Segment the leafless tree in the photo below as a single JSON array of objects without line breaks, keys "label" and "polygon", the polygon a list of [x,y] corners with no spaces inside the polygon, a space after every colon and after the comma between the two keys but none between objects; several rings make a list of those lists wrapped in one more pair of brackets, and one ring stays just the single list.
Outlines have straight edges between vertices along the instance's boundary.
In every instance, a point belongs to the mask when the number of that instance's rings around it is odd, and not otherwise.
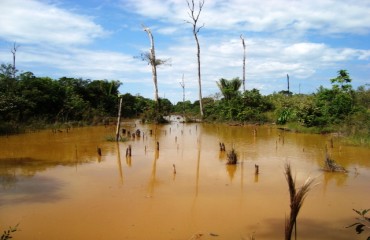
[{"label": "leafless tree", "polygon": [[16,44],[16,43],[15,41],[11,50],[11,51],[13,55],[13,63],[12,70],[13,78],[15,78],[16,70],[16,64],[15,66],[16,58],[16,52],[19,47],[20,46]]},{"label": "leafless tree", "polygon": [[154,84],[155,89],[154,96],[155,101],[158,105],[158,98],[159,100],[158,93],[157,74],[157,66],[170,64],[170,59],[160,59],[156,58],[154,42],[154,39],[152,34],[150,28],[146,27],[143,24],[142,26],[145,32],[147,32],[150,40],[151,46],[150,51],[148,52],[141,53],[141,56],[133,58],[141,58],[141,60],[145,61],[152,66],[152,76]]},{"label": "leafless tree", "polygon": [[203,118],[203,114],[202,93],[201,72],[200,59],[200,47],[199,43],[198,34],[201,28],[204,27],[204,23],[203,25],[199,27],[197,26],[200,14],[203,8],[204,4],[204,0],[199,0],[198,10],[195,9],[195,5],[194,0],[190,0],[192,1],[190,2],[186,0],[189,10],[188,14],[191,19],[191,21],[186,21],[186,22],[191,24],[194,37],[196,42],[197,47],[197,51],[198,71],[199,95],[200,113]]},{"label": "leafless tree", "polygon": [[246,47],[243,35],[241,33],[240,37],[242,41],[243,49],[243,77],[242,81],[243,85],[243,92],[245,92],[245,68],[246,52]]},{"label": "leafless tree", "polygon": [[180,84],[183,90],[183,117],[185,121],[185,86],[184,77],[184,73],[182,77],[182,82],[180,82]]},{"label": "leafless tree", "polygon": [[150,40],[151,46],[148,58],[150,65],[151,63],[152,71],[152,76],[154,84],[155,89],[154,96],[155,102],[158,103],[158,91],[157,76],[157,72],[156,65],[157,67],[155,53],[154,39],[150,29],[149,28],[142,25],[143,28],[146,33],[147,31]]}]

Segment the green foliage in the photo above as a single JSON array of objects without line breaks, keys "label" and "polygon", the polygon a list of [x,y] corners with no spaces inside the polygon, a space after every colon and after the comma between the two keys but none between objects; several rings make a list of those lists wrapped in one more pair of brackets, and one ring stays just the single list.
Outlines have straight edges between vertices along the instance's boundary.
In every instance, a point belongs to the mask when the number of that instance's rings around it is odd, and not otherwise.
[{"label": "green foliage", "polygon": [[[357,234],[361,234],[361,233],[365,232],[366,229],[370,229],[370,218],[365,215],[370,211],[370,209],[360,210],[353,209],[354,213],[355,211],[359,217],[357,218],[357,222],[354,223],[348,226],[347,227],[347,228],[354,227]],[[369,239],[370,239],[370,235],[366,238]]]},{"label": "green foliage", "polygon": [[0,239],[2,240],[6,240],[14,238],[12,236],[12,234],[17,231],[18,231],[18,225],[20,224],[18,224],[14,227],[9,227],[9,229],[8,230],[4,230],[4,231]]},{"label": "green foliage", "polygon": [[246,91],[242,94],[236,95],[232,98],[228,100],[225,98],[221,100],[215,100],[206,104],[204,110],[206,119],[213,121],[215,120],[220,121],[229,121],[252,122],[266,122],[267,118],[264,113],[272,109],[272,105],[265,96],[262,96],[256,88],[250,91]]},{"label": "green foliage", "polygon": [[286,124],[290,117],[292,110],[289,108],[282,108],[284,109],[280,109],[280,111],[279,115],[277,119],[277,123],[282,125],[285,124]]},{"label": "green foliage", "polygon": [[242,84],[242,81],[238,78],[234,78],[231,80],[229,80],[222,78],[217,82],[216,83],[220,90],[226,101],[230,100],[236,97],[241,93],[238,91]]},{"label": "green foliage", "polygon": [[349,84],[352,80],[349,75],[347,71],[348,70],[339,70],[338,72],[338,76],[335,78],[333,78],[330,80],[333,85],[333,87],[338,88],[340,87],[343,91],[346,91],[351,89],[351,85]]},{"label": "green foliage", "polygon": [[143,113],[142,118],[143,122],[165,123],[168,121],[164,119],[164,116],[166,116],[173,112],[173,106],[171,102],[167,99],[158,98],[158,104],[154,101],[149,101],[148,105]]}]

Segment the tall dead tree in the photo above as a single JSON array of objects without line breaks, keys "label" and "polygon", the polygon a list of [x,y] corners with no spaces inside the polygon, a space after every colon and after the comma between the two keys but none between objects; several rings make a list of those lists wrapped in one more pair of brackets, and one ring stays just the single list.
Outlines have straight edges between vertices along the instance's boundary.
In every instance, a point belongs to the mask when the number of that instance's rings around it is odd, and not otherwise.
[{"label": "tall dead tree", "polygon": [[184,73],[182,77],[182,82],[180,82],[180,84],[183,90],[183,116],[185,122],[185,88],[184,77]]},{"label": "tall dead tree", "polygon": [[198,27],[197,25],[199,18],[201,12],[204,5],[204,0],[200,0],[199,2],[198,11],[196,11],[195,6],[194,0],[191,1],[191,3],[187,0],[187,4],[190,12],[188,12],[189,16],[190,17],[192,21],[186,21],[192,25],[192,29],[194,37],[196,42],[197,47],[197,51],[198,71],[198,75],[199,93],[199,97],[200,111],[201,117],[203,117],[203,113],[202,94],[201,71],[200,60],[200,47],[199,43],[198,34],[201,28],[204,27],[204,23],[202,26]]},{"label": "tall dead tree", "polygon": [[13,55],[13,61],[12,70],[12,74],[13,78],[15,78],[16,72],[16,64],[15,66],[16,58],[16,52],[19,47],[19,45],[18,45],[14,42],[13,46],[11,50],[11,51]]},{"label": "tall dead tree", "polygon": [[148,33],[149,38],[151,45],[151,46],[148,58],[150,64],[152,68],[152,76],[154,84],[155,91],[154,92],[154,99],[157,104],[158,104],[158,92],[157,75],[157,71],[156,66],[157,66],[155,54],[154,39],[150,29],[142,25],[144,31]]},{"label": "tall dead tree", "polygon": [[240,37],[242,41],[243,49],[243,77],[242,81],[243,85],[243,92],[245,92],[245,68],[246,52],[246,47],[243,35],[241,33]]}]

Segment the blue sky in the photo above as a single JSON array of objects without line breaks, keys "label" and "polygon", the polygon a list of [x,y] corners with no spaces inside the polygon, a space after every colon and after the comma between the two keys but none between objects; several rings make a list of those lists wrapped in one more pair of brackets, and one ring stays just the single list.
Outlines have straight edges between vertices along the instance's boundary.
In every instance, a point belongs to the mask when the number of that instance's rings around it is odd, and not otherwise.
[{"label": "blue sky", "polygon": [[[184,74],[186,99],[193,101],[198,99],[196,47],[190,24],[185,22],[190,20],[186,0],[0,0],[0,63],[12,63],[11,49],[15,41],[19,45],[16,64],[19,71],[31,71],[37,76],[48,76],[55,79],[65,76],[87,79],[119,80],[123,83],[120,92],[136,94],[153,99],[153,86],[150,66],[134,57],[150,49],[149,36],[142,30],[142,24],[150,28],[154,37],[157,58],[171,59],[171,66],[163,66],[158,69],[159,96],[168,98],[174,103],[182,100],[182,89],[180,83]],[[349,0],[345,1],[329,0],[206,0],[198,23],[205,25],[199,32],[201,51],[201,62],[203,97],[213,96],[219,91],[215,82],[222,78],[230,79],[242,76],[243,49],[240,37],[242,33],[246,43],[246,89],[257,88],[264,95],[286,89],[286,74],[290,75],[290,90],[296,93],[313,93],[320,85],[330,87],[330,78],[335,77],[340,69],[347,69],[353,79],[352,86],[370,84],[370,0]]]}]

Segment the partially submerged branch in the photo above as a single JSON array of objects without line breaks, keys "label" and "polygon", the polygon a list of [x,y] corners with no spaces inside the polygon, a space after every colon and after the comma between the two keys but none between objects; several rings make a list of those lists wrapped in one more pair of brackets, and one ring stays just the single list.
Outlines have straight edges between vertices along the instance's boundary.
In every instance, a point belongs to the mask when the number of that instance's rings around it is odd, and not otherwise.
[{"label": "partially submerged branch", "polygon": [[343,167],[339,165],[339,164],[334,161],[336,160],[331,159],[328,153],[326,151],[326,154],[324,164],[324,171],[333,172],[347,172],[347,170]]}]

